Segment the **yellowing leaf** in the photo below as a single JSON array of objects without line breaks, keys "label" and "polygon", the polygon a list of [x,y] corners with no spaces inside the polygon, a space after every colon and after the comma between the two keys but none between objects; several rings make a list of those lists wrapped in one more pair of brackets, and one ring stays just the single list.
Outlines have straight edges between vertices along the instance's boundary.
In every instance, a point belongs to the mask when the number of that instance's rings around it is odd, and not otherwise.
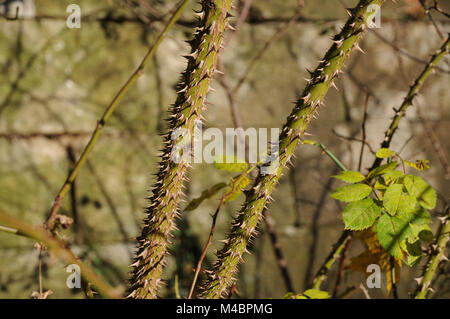
[{"label": "yellowing leaf", "polygon": [[242,190],[250,183],[250,179],[243,173],[233,178],[231,182],[229,187],[227,187],[224,193],[224,203],[233,201],[237,198],[242,194]]},{"label": "yellowing leaf", "polygon": [[[351,262],[346,268],[363,273],[364,273],[366,277],[371,274],[367,272],[367,267],[372,264],[377,264],[380,268],[381,271],[386,273],[388,295],[390,292],[392,287],[391,258],[390,254],[380,245],[376,233],[369,229],[357,233],[357,238],[363,242],[368,249],[356,257],[351,258]],[[397,284],[400,280],[401,260],[394,259],[395,273],[395,280]]]},{"label": "yellowing leaf", "polygon": [[430,168],[429,161],[430,160],[417,160],[416,162],[412,162],[404,160],[405,164],[411,167],[417,169],[415,170],[421,171],[426,170]]},{"label": "yellowing leaf", "polygon": [[217,169],[224,170],[230,172],[243,172],[247,170],[248,168],[248,164],[243,160],[237,159],[237,157],[227,156],[222,155],[220,156],[216,156],[216,157],[213,164]]},{"label": "yellowing leaf", "polygon": [[394,156],[395,154],[394,152],[387,148],[380,148],[376,153],[376,157],[381,158],[386,158]]},{"label": "yellowing leaf", "polygon": [[328,293],[329,292],[319,290],[317,289],[309,289],[300,294],[295,295],[294,293],[290,292],[285,295],[282,299],[327,299],[330,297]]},{"label": "yellowing leaf", "polygon": [[394,183],[399,181],[404,175],[401,171],[395,170],[393,170],[388,172],[383,175],[383,179],[386,185],[390,185]]}]

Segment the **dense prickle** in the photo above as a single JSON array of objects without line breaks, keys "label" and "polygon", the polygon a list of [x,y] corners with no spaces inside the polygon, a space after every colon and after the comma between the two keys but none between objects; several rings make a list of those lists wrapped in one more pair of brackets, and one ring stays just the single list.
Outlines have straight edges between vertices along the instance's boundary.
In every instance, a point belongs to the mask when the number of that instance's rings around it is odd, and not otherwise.
[{"label": "dense prickle", "polygon": [[282,173],[283,168],[288,164],[308,125],[316,115],[326,93],[340,72],[345,62],[355,47],[360,50],[358,43],[365,29],[366,20],[370,14],[367,8],[371,5],[382,5],[385,0],[361,0],[355,9],[348,10],[350,17],[340,33],[333,38],[333,44],[315,70],[310,73],[311,77],[301,97],[296,104],[280,134],[279,157],[280,166],[273,175],[259,175],[253,186],[246,194],[246,201],[236,217],[224,246],[217,254],[217,260],[211,272],[208,273],[208,278],[202,286],[201,298],[222,298],[228,293],[228,289],[234,281],[233,277],[236,273],[249,241],[256,235],[256,229],[262,217],[262,210],[271,200],[270,196]]},{"label": "dense prickle", "polygon": [[182,187],[189,164],[183,160],[177,164],[172,160],[171,155],[177,141],[171,139],[171,133],[180,128],[188,130],[193,135],[195,122],[201,119],[201,115],[211,79],[215,70],[224,32],[227,27],[232,0],[202,0],[201,4],[202,10],[196,13],[200,20],[193,40],[189,41],[191,48],[191,53],[186,56],[188,63],[186,70],[183,74],[177,90],[178,95],[175,103],[171,108],[171,115],[168,120],[170,132],[164,136],[164,148],[162,152],[157,181],[153,187],[149,206],[146,210],[147,214],[141,236],[137,238],[138,242],[138,248],[133,266],[130,298],[156,298],[158,287],[162,284],[161,277],[172,233],[175,228],[175,219],[179,214],[177,206],[183,196]]}]

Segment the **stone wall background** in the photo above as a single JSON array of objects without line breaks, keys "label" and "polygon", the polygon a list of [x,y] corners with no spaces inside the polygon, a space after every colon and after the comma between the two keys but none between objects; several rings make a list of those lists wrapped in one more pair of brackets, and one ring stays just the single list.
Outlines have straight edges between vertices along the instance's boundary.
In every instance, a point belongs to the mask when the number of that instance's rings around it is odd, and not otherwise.
[{"label": "stone wall background", "polygon": [[[56,193],[63,182],[71,165],[68,155],[69,147],[78,156],[105,107],[138,64],[163,24],[154,20],[149,26],[142,23],[102,23],[83,20],[81,30],[65,28],[66,6],[75,2],[81,6],[83,16],[102,17],[106,15],[136,17],[125,1],[60,1],[40,0],[35,5],[35,16],[12,21],[0,18],[0,209],[35,225],[43,223]],[[63,236],[73,243],[73,249],[114,285],[125,284],[136,235],[140,232],[140,225],[156,166],[161,138],[157,135],[168,106],[174,101],[174,87],[185,64],[186,42],[192,31],[189,27],[176,26],[158,50],[155,58],[112,117],[76,182],[76,202],[79,228],[72,226]],[[365,95],[361,87],[368,87],[372,94],[368,104],[367,141],[376,150],[394,112],[391,108],[399,106],[409,86],[423,68],[422,64],[397,52],[378,35],[415,57],[425,60],[440,46],[442,41],[429,21],[422,16],[416,1],[399,1],[395,4],[389,2],[382,11],[382,28],[368,32],[361,45],[366,54],[354,53],[338,83],[339,91],[331,89],[319,117],[310,128],[311,138],[322,142],[350,168],[357,169],[360,143],[339,139],[332,131],[346,136],[359,131],[363,117]],[[297,22],[270,47],[250,74],[236,98],[244,127],[268,128],[281,126],[305,84],[306,68],[313,69],[331,43],[330,38],[346,20],[346,14],[341,3],[335,0],[306,0],[302,15],[317,22]],[[335,172],[334,164],[317,149],[303,145],[297,152],[294,169],[286,173],[274,195],[275,200],[270,208],[296,291],[301,292],[317,269],[342,231],[341,205],[327,195],[338,183],[328,180]],[[444,200],[449,200],[450,181],[417,114],[417,106],[441,144],[445,155],[449,156],[450,142],[448,130],[450,120],[449,57],[439,64],[446,72],[439,71],[429,78],[414,107],[410,108],[393,141],[392,148],[408,159],[430,159],[432,169],[420,173],[437,191],[441,198],[436,211],[442,210]],[[218,203],[218,195],[193,211],[184,214],[165,276],[169,284],[161,295],[173,298],[175,273],[179,276],[181,294],[186,295],[199,252],[207,238],[213,213]],[[37,255],[32,240],[0,232],[0,298],[29,298],[33,290],[38,290]],[[278,298],[286,293],[266,231],[262,226],[261,234],[254,242],[239,275],[238,289],[241,297]],[[222,57],[228,82],[233,85],[239,80],[250,61],[283,23],[245,23],[229,44]],[[62,263],[51,257],[44,263],[44,288],[53,290],[52,298],[84,297],[80,291],[69,290],[65,285],[67,274]],[[232,176],[207,164],[196,164],[191,171],[187,192],[188,200],[199,196],[203,190]],[[215,81],[216,92],[210,95],[206,121],[207,127],[234,127],[225,90]],[[253,3],[251,15],[254,19],[276,17],[288,20],[295,12],[297,1],[258,0]],[[242,201],[242,197],[223,209],[219,218],[214,242],[205,266],[213,262],[212,250],[221,247],[217,240],[223,238],[233,214]],[[405,299],[416,284],[412,279],[420,270],[420,266],[412,271],[403,266],[399,295]],[[344,271],[341,289],[359,284],[364,278],[363,274]],[[152,12],[168,12],[177,1],[148,1]],[[436,297],[449,297],[449,273],[447,269]],[[442,32],[450,32],[449,20],[438,14],[433,14]],[[61,211],[73,217],[70,195],[66,197]],[[41,134],[76,132],[76,135],[49,139]],[[362,168],[366,168],[374,159],[366,147]],[[332,291],[336,271],[335,267],[324,288]],[[355,241],[349,255],[356,256],[364,247]],[[370,292],[373,297],[386,298],[384,287]],[[442,9],[450,11],[450,2],[441,0]],[[348,298],[364,297],[358,288]],[[186,10],[182,18],[192,20],[192,10]],[[345,4],[352,7],[357,1],[345,0]],[[300,227],[294,226],[300,215]]]}]

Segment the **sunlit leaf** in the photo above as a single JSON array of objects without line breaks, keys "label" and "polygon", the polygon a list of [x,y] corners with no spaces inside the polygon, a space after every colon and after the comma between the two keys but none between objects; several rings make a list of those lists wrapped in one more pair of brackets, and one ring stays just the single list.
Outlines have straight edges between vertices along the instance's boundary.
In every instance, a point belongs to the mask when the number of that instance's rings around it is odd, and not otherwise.
[{"label": "sunlit leaf", "polygon": [[381,212],[381,208],[371,198],[367,198],[356,202],[352,202],[348,204],[345,208],[343,212],[343,220],[345,224],[345,229],[358,230],[362,230],[372,226],[376,219],[380,216]]},{"label": "sunlit leaf", "polygon": [[247,170],[248,170],[248,163],[247,163],[243,160],[237,159],[237,157],[221,155],[216,157],[213,164],[217,169],[224,170],[230,172],[243,172]]},{"label": "sunlit leaf", "polygon": [[430,168],[429,161],[430,160],[417,160],[416,162],[412,162],[404,160],[405,164],[416,169],[416,170],[421,171],[426,170]]},{"label": "sunlit leaf", "polygon": [[383,180],[384,180],[386,185],[389,185],[400,181],[400,179],[405,175],[400,171],[396,170],[392,170],[387,172],[383,175]]},{"label": "sunlit leaf", "polygon": [[394,156],[395,154],[394,152],[387,148],[380,148],[376,153],[376,157],[381,158],[386,158]]},{"label": "sunlit leaf", "polygon": [[365,176],[360,173],[356,171],[344,171],[339,174],[331,177],[341,180],[348,183],[357,183],[363,181],[365,178]]},{"label": "sunlit leaf", "polygon": [[336,189],[331,195],[332,198],[340,200],[344,202],[351,202],[360,200],[366,197],[371,193],[372,189],[371,187],[365,184],[352,184],[344,186],[343,186]]},{"label": "sunlit leaf", "polygon": [[383,196],[383,205],[386,210],[389,214],[393,216],[399,211],[409,212],[414,210],[417,202],[415,198],[409,195],[403,191],[403,185],[399,184],[393,184],[388,187]]},{"label": "sunlit leaf", "polygon": [[329,297],[329,296],[328,292],[315,289],[309,289],[302,293],[305,295],[305,296],[310,298],[311,299],[328,299]]},{"label": "sunlit leaf", "polygon": [[404,225],[399,220],[398,218],[391,216],[387,214],[382,214],[377,224],[376,230],[378,237],[381,246],[393,256],[399,259],[403,259],[403,254],[401,248],[401,240],[402,240],[400,231]]},{"label": "sunlit leaf", "polygon": [[390,171],[394,170],[397,167],[398,163],[399,162],[394,161],[393,162],[383,165],[380,166],[376,168],[369,172],[368,177],[368,179],[372,179],[374,177],[379,176],[385,174]]},{"label": "sunlit leaf", "polygon": [[436,205],[437,197],[435,190],[420,177],[411,175],[406,175],[404,179],[404,184],[407,190],[410,195],[416,198],[421,206],[427,209],[434,209]]},{"label": "sunlit leaf", "polygon": [[229,185],[225,190],[224,194],[225,198],[224,197],[224,202],[229,202],[233,201],[239,197],[242,193],[242,190],[250,183],[250,179],[245,175],[247,174],[242,174],[233,178]]},{"label": "sunlit leaf", "polygon": [[430,216],[428,212],[422,208],[419,208],[411,212],[399,211],[394,217],[387,214],[382,214],[377,225],[377,233],[381,246],[395,257],[401,259],[403,255],[402,251],[407,252],[407,242],[411,243],[417,241],[422,233],[425,232],[431,231],[429,226],[430,220]]}]

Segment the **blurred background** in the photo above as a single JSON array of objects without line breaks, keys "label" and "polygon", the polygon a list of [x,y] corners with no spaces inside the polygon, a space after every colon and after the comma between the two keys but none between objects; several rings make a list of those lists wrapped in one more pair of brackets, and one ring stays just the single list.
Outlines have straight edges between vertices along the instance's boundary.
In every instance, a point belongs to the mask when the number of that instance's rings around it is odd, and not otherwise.
[{"label": "blurred background", "polygon": [[[77,1],[25,0],[18,17],[9,7],[13,1],[2,0],[0,4],[0,191],[0,210],[35,225],[41,225],[46,219],[53,200],[108,104],[135,69],[163,26],[177,0],[87,0]],[[105,128],[90,157],[63,203],[61,213],[74,218],[73,226],[61,233],[74,251],[112,285],[125,287],[135,246],[134,239],[139,233],[158,160],[168,107],[175,101],[175,85],[186,64],[181,55],[188,53],[189,47],[184,41],[191,38],[195,21],[192,10],[200,6],[193,0],[160,47],[155,56],[135,85],[127,94]],[[234,25],[247,4],[248,16],[235,33],[229,31],[219,67],[225,76],[215,78],[212,84],[216,91],[208,96],[205,127],[234,128],[238,122],[244,127],[266,128],[281,127],[305,84],[308,69],[314,69],[347,17],[345,8],[355,6],[357,0],[268,0],[236,1]],[[366,173],[374,158],[371,150],[377,150],[394,112],[431,55],[439,48],[450,29],[450,18],[432,9],[427,17],[419,0],[400,0],[386,3],[381,12],[381,28],[368,31],[361,44],[366,54],[355,51],[336,84],[339,90],[330,89],[319,117],[309,128],[310,138],[325,144],[349,169],[358,170],[366,98],[367,110],[365,125],[367,145],[362,157],[361,172]],[[306,145],[297,150],[293,169],[287,170],[275,192],[270,210],[291,283],[296,293],[307,289],[318,268],[342,232],[341,204],[328,196],[338,183],[330,178],[338,169],[319,149]],[[419,173],[440,195],[435,213],[442,212],[445,203],[449,201],[450,175],[448,160],[450,145],[449,125],[450,121],[449,57],[443,59],[402,121],[391,146],[407,160],[430,159],[431,169]],[[160,297],[175,298],[175,277],[181,296],[187,295],[193,272],[209,233],[211,219],[220,199],[220,192],[194,210],[183,212],[164,276],[167,283]],[[267,227],[263,222],[238,275],[236,298],[279,298],[287,293],[286,278],[281,276]],[[31,239],[0,232],[0,298],[28,298],[39,289],[38,254]],[[45,252],[42,267],[43,290],[53,290],[52,298],[85,298],[81,289],[67,289],[65,265]],[[190,181],[186,189],[187,203],[218,182],[227,182],[234,174],[217,170],[212,164],[195,164],[189,173]],[[343,269],[339,287],[334,288],[338,269],[335,265],[323,288],[342,298],[364,298],[359,286],[365,274]],[[219,215],[213,243],[203,266],[208,268],[214,260],[214,249],[220,248],[231,218],[243,200],[242,196],[224,207]],[[407,298],[421,269],[403,266],[398,290],[400,298]],[[450,269],[441,268],[433,298],[450,297]],[[70,29],[66,27],[67,5],[77,3],[82,13],[81,29]],[[382,288],[368,291],[373,298],[386,298],[386,281],[382,279]],[[354,257],[364,250],[364,246],[355,239],[347,256]],[[450,12],[450,1],[442,0],[438,2],[443,11]],[[244,80],[230,102],[229,93],[244,76]],[[433,231],[438,224],[433,217]]]}]

